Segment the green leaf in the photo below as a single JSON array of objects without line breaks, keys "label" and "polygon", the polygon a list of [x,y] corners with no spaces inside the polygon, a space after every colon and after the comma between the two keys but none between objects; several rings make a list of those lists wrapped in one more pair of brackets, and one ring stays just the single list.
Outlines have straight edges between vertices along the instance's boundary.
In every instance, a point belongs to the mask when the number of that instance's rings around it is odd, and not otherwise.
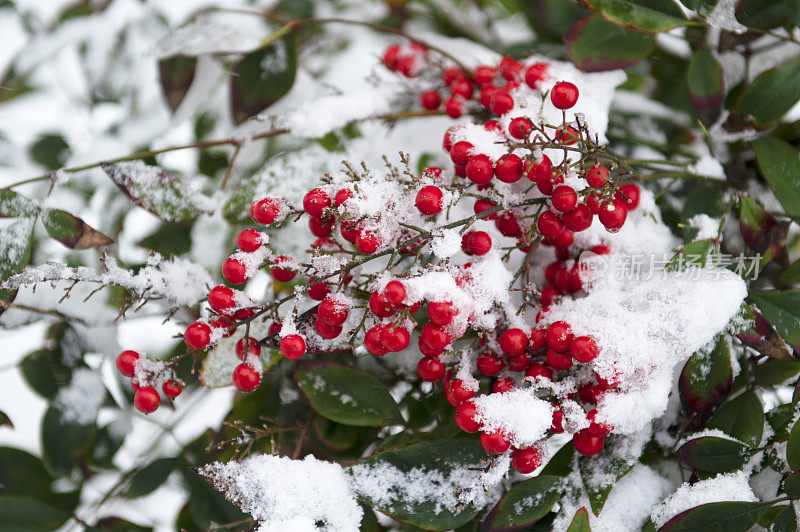
[{"label": "green leaf", "polygon": [[51,494],[50,485],[54,479],[47,472],[39,458],[25,451],[9,447],[0,447],[0,495],[22,495],[45,501]]},{"label": "green leaf", "polygon": [[585,507],[581,507],[576,513],[567,531],[568,532],[591,532],[591,528],[590,528],[588,512]]},{"label": "green leaf", "polygon": [[717,404],[731,388],[733,380],[733,374],[730,362],[730,348],[728,342],[724,336],[719,336],[714,349],[707,353],[701,351],[692,355],[682,370],[679,380],[679,389],[682,400],[687,407],[699,412],[707,411]]},{"label": "green leaf", "polygon": [[743,93],[734,110],[739,113],[752,116],[755,124],[759,126],[765,126],[777,121],[787,113],[800,98],[800,60],[796,59],[768,70],[757,77]]},{"label": "green leaf", "polygon": [[561,478],[556,476],[540,475],[521,482],[510,489],[497,503],[487,516],[482,528],[482,532],[492,532],[521,530],[537,522],[550,512],[552,508],[561,496],[560,487]]},{"label": "green leaf", "polygon": [[293,377],[313,408],[321,415],[333,421],[347,425],[366,426],[383,426],[390,422],[403,424],[403,418],[397,405],[387,389],[376,377],[365,371],[330,362],[317,361],[299,364],[294,372]]},{"label": "green leaf", "polygon": [[286,25],[267,38],[267,44],[245,55],[233,69],[230,82],[230,96],[234,121],[238,124],[256,115],[284,96],[291,88],[294,82],[297,64],[296,40],[293,26]]},{"label": "green leaf", "polygon": [[783,489],[788,496],[792,499],[800,499],[800,472],[796,472],[788,475],[784,478],[783,485]]},{"label": "green leaf", "polygon": [[[365,503],[402,522],[428,530],[442,531],[455,529],[469,522],[479,513],[480,509],[468,504],[454,507],[442,507],[442,501],[433,491],[441,489],[441,477],[453,490],[474,489],[470,484],[475,480],[471,475],[465,475],[466,468],[485,467],[486,454],[474,439],[446,439],[427,441],[380,453],[345,470],[353,478],[352,484],[357,494]],[[403,475],[392,475],[394,480],[386,479],[385,485],[381,486],[379,500],[374,500],[370,497],[374,490],[360,484],[360,479],[364,477],[369,485],[376,468],[394,468],[403,474],[412,474],[416,481],[415,490],[424,489],[419,480],[421,475],[430,480],[431,497],[423,498],[404,499]]]},{"label": "green leaf", "polygon": [[745,242],[750,247],[755,247],[763,234],[775,223],[775,219],[755,200],[748,196],[741,196],[739,204],[740,231]]},{"label": "green leaf", "polygon": [[739,22],[749,28],[765,29],[771,29],[786,25],[797,25],[797,0],[740,0],[737,5],[736,16]]},{"label": "green leaf", "polygon": [[787,439],[789,435],[791,426],[796,412],[796,405],[792,403],[779,405],[766,413],[766,420],[772,429],[773,435],[769,440],[770,442],[783,441]]},{"label": "green leaf", "polygon": [[27,355],[20,363],[20,369],[28,385],[38,394],[46,398],[54,398],[60,387],[69,383],[73,371],[63,364],[59,352],[52,350],[38,350]]},{"label": "green leaf", "polygon": [[140,161],[119,163],[104,163],[100,165],[113,181],[129,198],[132,202],[164,220],[171,221],[178,221],[191,219],[204,212],[210,212],[209,201],[178,178],[161,170],[160,168],[146,165]]},{"label": "green leaf", "polygon": [[786,453],[787,462],[791,470],[797,470],[800,466],[800,421],[796,421],[789,434],[787,442]]},{"label": "green leaf", "polygon": [[596,517],[600,514],[613,487],[616,482],[631,471],[637,461],[628,457],[622,458],[625,453],[621,454],[617,440],[611,438],[607,438],[605,445],[599,454],[593,457],[579,456],[578,465],[585,490],[590,501],[591,509]]},{"label": "green leaf", "polygon": [[65,211],[56,209],[45,209],[42,215],[42,222],[48,234],[67,248],[80,250],[109,245],[114,242],[111,238],[96,230],[79,218]]},{"label": "green leaf", "polygon": [[[21,272],[30,259],[35,218],[21,218],[9,225],[3,225],[0,229],[0,280],[7,280],[11,275]],[[0,290],[0,301],[10,301],[13,297],[14,293],[7,290]]]},{"label": "green leaf", "polygon": [[729,532],[747,532],[758,520],[767,508],[771,506],[772,502],[726,502],[704,504],[685,511],[672,518],[660,528],[658,532],[692,532],[700,530],[715,530]]},{"label": "green leaf", "polygon": [[13,430],[14,426],[14,425],[10,417],[6,413],[1,410],[0,411],[0,428],[4,427],[5,426]]},{"label": "green leaf", "polygon": [[0,495],[0,531],[17,532],[39,532],[53,530],[58,528],[69,519],[70,514],[39,501],[30,498],[5,495]]},{"label": "green leaf", "polygon": [[769,530],[772,532],[797,532],[798,520],[793,505],[790,504],[782,510],[772,522]]},{"label": "green leaf", "polygon": [[682,0],[682,3],[688,8],[697,11],[702,14],[707,14],[711,12],[717,4],[718,0]]},{"label": "green leaf", "polygon": [[189,513],[199,529],[205,530],[210,528],[213,523],[224,523],[239,522],[248,517],[239,508],[229,501],[211,485],[189,469],[184,469],[183,478],[189,493]]},{"label": "green leaf", "polygon": [[177,468],[179,462],[177,458],[163,458],[157,459],[135,473],[125,493],[127,497],[134,498],[146,495],[156,490],[166,481],[168,476]]},{"label": "green leaf", "polygon": [[627,67],[651,53],[655,45],[655,39],[654,35],[624,28],[607,20],[596,14],[590,14],[576,22],[570,29],[565,37],[569,58],[579,69],[586,71],[601,71],[618,69]]},{"label": "green leaf", "polygon": [[696,51],[689,62],[687,73],[687,82],[690,99],[701,122],[707,126],[713,124],[721,116],[725,92],[724,81],[722,67],[712,50],[707,47]]},{"label": "green leaf", "polygon": [[705,267],[713,244],[711,239],[702,239],[685,244],[675,256],[671,258],[666,267],[667,271],[682,271],[688,268],[694,267],[699,268]]},{"label": "green leaf", "polygon": [[172,56],[160,60],[158,64],[160,81],[163,94],[171,110],[175,111],[179,106],[188,91],[191,84],[194,78],[197,62],[197,57],[179,56]]},{"label": "green leaf", "polygon": [[725,438],[709,436],[702,436],[688,441],[679,448],[676,452],[677,457],[692,468],[712,473],[721,473],[736,469],[745,463],[749,455],[749,451],[745,445],[739,442]]},{"label": "green leaf", "polygon": [[771,325],[775,328],[782,338],[792,345],[800,345],[800,290],[771,291],[758,291],[754,290],[749,293],[750,298]]},{"label": "green leaf", "polygon": [[773,386],[784,382],[800,373],[800,362],[777,359],[770,359],[756,367],[755,375],[755,384],[759,386]]},{"label": "green leaf", "polygon": [[44,134],[37,139],[29,148],[29,154],[34,161],[43,166],[49,170],[56,170],[65,165],[70,155],[70,151],[69,146],[61,134]]},{"label": "green leaf", "polygon": [[668,31],[674,28],[684,26],[689,23],[679,6],[673,0],[585,0],[589,7],[602,13],[607,19],[620,25],[644,31],[656,33]]},{"label": "green leaf", "polygon": [[781,282],[788,283],[796,283],[800,282],[800,258],[786,268],[782,273],[780,277]]},{"label": "green leaf", "polygon": [[29,217],[38,214],[38,206],[34,201],[10,189],[0,189],[0,218],[11,217]]},{"label": "green leaf", "polygon": [[518,3],[520,8],[538,37],[562,44],[565,35],[569,29],[575,22],[586,14],[586,10],[574,3],[561,0],[539,0],[535,1],[525,0]]},{"label": "green leaf", "polygon": [[569,475],[572,471],[571,467],[572,459],[575,453],[575,449],[571,439],[558,450],[541,470],[540,475],[546,475],[565,476]]},{"label": "green leaf", "polygon": [[765,416],[761,402],[753,390],[746,390],[744,393],[725,403],[716,411],[707,425],[707,428],[721,430],[727,434],[753,447],[757,447],[761,441]]},{"label": "green leaf", "polygon": [[783,140],[772,137],[765,137],[752,142],[758,164],[762,174],[769,183],[785,210],[790,216],[800,216],[800,152]]},{"label": "green leaf", "polygon": [[64,420],[62,412],[52,404],[46,411],[42,420],[41,436],[42,460],[48,471],[55,476],[67,476],[77,464],[79,456],[88,450],[97,429],[96,424],[86,425],[81,425]]}]

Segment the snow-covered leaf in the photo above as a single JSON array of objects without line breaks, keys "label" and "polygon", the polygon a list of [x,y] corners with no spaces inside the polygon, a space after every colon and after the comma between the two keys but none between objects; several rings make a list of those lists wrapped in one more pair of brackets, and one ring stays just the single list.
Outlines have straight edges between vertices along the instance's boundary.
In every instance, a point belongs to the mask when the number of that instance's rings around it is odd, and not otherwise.
[{"label": "snow-covered leaf", "polygon": [[795,59],[766,71],[754,80],[742,95],[734,110],[741,114],[752,116],[756,125],[765,126],[777,121],[787,113],[800,99],[800,59]]},{"label": "snow-covered leaf", "polygon": [[10,189],[0,189],[0,218],[11,217],[29,217],[38,214],[38,207],[34,201]]},{"label": "snow-covered leaf", "polygon": [[720,406],[707,425],[707,428],[721,430],[727,434],[753,447],[759,446],[761,440],[765,418],[762,404],[757,395],[751,390],[746,390],[745,392]]},{"label": "snow-covered leaf", "polygon": [[658,532],[685,532],[701,530],[723,530],[727,532],[746,532],[753,526],[768,507],[773,504],[769,502],[741,502],[727,501],[704,504],[682,512],[671,519],[660,528]]},{"label": "snow-covered leaf", "polygon": [[591,532],[591,528],[590,526],[588,512],[586,508],[582,507],[577,511],[572,520],[569,527],[568,526],[567,532]]},{"label": "snow-covered leaf", "polygon": [[714,348],[708,352],[701,351],[696,353],[688,360],[681,373],[679,381],[679,388],[682,400],[691,409],[701,412],[709,410],[727,394],[731,387],[733,379],[733,374],[730,362],[730,346],[725,336],[720,336]]},{"label": "snow-covered leaf", "polygon": [[233,117],[237,124],[242,122],[256,115],[284,96],[291,88],[294,82],[297,65],[297,55],[295,30],[290,27],[279,38],[245,55],[233,69],[230,82],[230,94]]},{"label": "snow-covered leaf", "polygon": [[580,456],[577,461],[585,489],[590,502],[592,511],[596,516],[600,514],[611,491],[617,481],[631,471],[636,463],[636,457],[622,457],[613,439],[608,439],[600,453],[592,457]]},{"label": "snow-covered leaf", "polygon": [[121,163],[103,163],[102,167],[116,185],[125,192],[132,202],[166,221],[178,221],[193,218],[204,212],[208,213],[213,210],[213,204],[207,199],[176,177],[163,171],[157,167],[145,165],[141,160]]},{"label": "snow-covered leaf", "polygon": [[[22,218],[10,224],[0,228],[0,280],[6,280],[13,274],[21,271],[30,259],[34,223],[36,218]],[[0,289],[0,301],[8,301],[14,298],[15,291]]]},{"label": "snow-covered leaf", "polygon": [[67,248],[81,250],[105,246],[114,243],[112,239],[93,228],[81,219],[65,211],[57,209],[46,209],[42,214],[42,222],[48,234]]},{"label": "snow-covered leaf", "polygon": [[361,426],[383,426],[391,422],[402,423],[403,419],[398,407],[388,390],[376,377],[365,371],[326,361],[315,361],[300,364],[293,373],[293,377],[313,408],[321,415],[333,421],[343,424]]},{"label": "snow-covered leaf", "polygon": [[543,518],[552,508],[561,496],[559,485],[561,481],[560,477],[547,475],[540,475],[521,482],[513,487],[501,498],[488,515],[483,525],[483,531],[488,532],[518,530],[528,527]]},{"label": "snow-covered leaf", "polygon": [[570,60],[580,69],[588,72],[612,70],[627,67],[651,53],[655,45],[655,37],[651,34],[625,28],[607,20],[596,14],[590,14],[576,22],[565,37]]},{"label": "snow-covered leaf", "polygon": [[719,473],[726,472],[736,469],[745,463],[749,455],[749,450],[745,445],[737,441],[727,438],[711,436],[703,436],[689,440],[676,451],[676,455],[691,468],[712,473]]},{"label": "snow-covered leaf", "polygon": [[653,32],[664,32],[680,26],[687,26],[689,22],[678,5],[672,0],[586,0],[589,7],[600,12],[609,20],[618,24],[644,31]]},{"label": "snow-covered leaf", "polygon": [[706,126],[710,126],[718,119],[722,112],[722,106],[725,94],[725,88],[722,67],[710,47],[705,47],[695,52],[689,63],[687,73],[687,84],[691,101],[699,118]]}]

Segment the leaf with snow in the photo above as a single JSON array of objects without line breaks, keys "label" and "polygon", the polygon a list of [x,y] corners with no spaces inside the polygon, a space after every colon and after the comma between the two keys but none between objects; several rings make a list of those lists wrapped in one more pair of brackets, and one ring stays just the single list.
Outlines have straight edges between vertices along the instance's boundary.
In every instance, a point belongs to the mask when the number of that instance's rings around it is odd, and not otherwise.
[{"label": "leaf with snow", "polygon": [[722,437],[710,436],[701,436],[685,442],[676,452],[676,456],[691,468],[706,472],[719,473],[730,471],[742,466],[750,456],[750,450],[743,444],[735,440]]},{"label": "leaf with snow", "polygon": [[[36,218],[22,218],[12,223],[4,225],[0,229],[0,280],[7,280],[14,274],[21,271],[30,259],[34,224]],[[15,290],[4,287],[0,292],[0,301],[10,301],[13,297]]]},{"label": "leaf with snow", "polygon": [[11,217],[30,217],[38,214],[38,206],[34,201],[8,188],[0,189],[0,218]]},{"label": "leaf with snow", "polygon": [[765,418],[763,407],[759,398],[753,390],[747,390],[738,396],[722,405],[715,413],[707,425],[707,428],[721,430],[728,435],[741,441],[752,447],[757,447],[760,443],[762,437]]},{"label": "leaf with snow", "polygon": [[137,205],[166,221],[179,221],[193,218],[203,213],[211,213],[214,209],[214,202],[194,190],[176,177],[163,171],[157,167],[145,165],[141,160],[121,163],[102,163],[102,167],[116,185]]},{"label": "leaf with snow", "polygon": [[584,486],[590,502],[591,509],[595,516],[600,514],[611,491],[617,481],[630,472],[638,460],[638,456],[628,456],[626,447],[616,445],[618,438],[607,438],[603,448],[599,454],[594,456],[579,456],[578,461],[578,466]]},{"label": "leaf with snow", "polygon": [[701,530],[723,530],[727,532],[746,532],[755,524],[767,508],[772,505],[772,502],[715,502],[698,506],[685,511],[672,518],[660,528],[658,532],[687,532]]},{"label": "leaf with snow", "polygon": [[403,419],[398,407],[388,390],[376,377],[365,371],[326,361],[304,362],[293,371],[293,377],[313,408],[321,415],[333,421],[347,425],[362,426],[383,426],[390,423],[402,423]]},{"label": "leaf with snow", "polygon": [[730,360],[730,346],[726,338],[721,334],[712,350],[701,350],[694,354],[686,363],[679,377],[679,390],[682,401],[690,408],[699,412],[707,411],[719,402],[731,388],[733,380],[733,373]]},{"label": "leaf with snow", "polygon": [[574,516],[572,521],[566,532],[591,532],[588,513],[587,509],[584,507],[578,510]]},{"label": "leaf with snow", "polygon": [[495,532],[513,530],[518,530],[536,523],[549,513],[561,496],[560,477],[540,474],[515,485],[501,498],[487,516],[482,528],[487,532]]}]

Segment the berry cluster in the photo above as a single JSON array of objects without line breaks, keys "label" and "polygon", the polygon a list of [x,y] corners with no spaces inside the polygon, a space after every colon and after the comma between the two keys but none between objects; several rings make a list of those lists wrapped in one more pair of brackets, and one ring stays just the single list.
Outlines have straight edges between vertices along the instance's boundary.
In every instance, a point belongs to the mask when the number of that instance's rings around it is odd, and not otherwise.
[{"label": "berry cluster", "polygon": [[[245,228],[236,239],[237,250],[221,264],[226,284],[211,288],[201,319],[187,326],[183,339],[191,353],[209,348],[234,335],[238,364],[232,372],[232,384],[245,393],[256,389],[261,381],[263,348],[276,351],[289,360],[346,349],[365,351],[379,357],[409,349],[419,349],[416,371],[422,381],[441,384],[448,400],[455,408],[456,424],[467,432],[481,432],[481,443],[490,454],[507,452],[513,440],[501,431],[485,429],[476,393],[501,394],[524,387],[538,392],[553,406],[550,433],[572,432],[576,450],[586,456],[598,453],[612,428],[598,418],[597,401],[620,386],[595,374],[591,365],[600,352],[593,337],[574,335],[568,322],[547,323],[547,309],[562,298],[579,297],[585,289],[579,260],[583,253],[607,254],[612,251],[605,245],[581,246],[574,236],[593,226],[595,217],[608,232],[618,232],[640,200],[636,184],[618,184],[624,174],[617,159],[603,150],[578,115],[568,122],[566,112],[578,103],[579,88],[569,81],[552,82],[548,63],[524,64],[506,57],[496,66],[483,65],[467,73],[455,67],[445,69],[441,78],[450,93],[444,108],[452,118],[469,111],[485,118],[483,124],[453,125],[444,134],[443,146],[454,166],[452,178],[440,167],[428,166],[421,174],[389,166],[388,174],[379,179],[367,170],[360,174],[351,167],[304,194],[301,206],[278,196],[256,197],[249,212],[257,228]],[[488,296],[497,282],[491,273],[509,264],[514,253],[526,280],[535,252],[541,246],[553,247],[557,259],[544,268],[545,282],[539,291],[526,281],[520,309]],[[315,239],[304,258],[272,253],[269,234],[303,219]],[[415,44],[387,48],[383,64],[407,77],[430,77],[426,49]],[[286,292],[286,297],[260,305],[239,289],[261,270],[270,273],[277,293]],[[512,448],[512,463],[519,472],[530,473],[543,461],[542,446],[537,443]],[[137,391],[137,405],[143,412],[154,411],[159,395],[150,387]],[[545,392],[546,382],[577,381],[575,392],[561,398]],[[561,124],[549,125],[528,107],[550,105],[562,114]],[[441,106],[439,90],[428,90],[420,96],[425,109]],[[119,366],[124,375],[133,376],[138,355]],[[537,310],[535,327],[524,326],[525,308]],[[375,272],[364,267],[378,257],[387,262]],[[251,334],[251,328],[270,321],[266,334]],[[155,396],[153,407],[139,392]],[[567,400],[581,411],[564,408]],[[550,159],[564,153],[557,165]],[[502,290],[508,294],[510,276]]]},{"label": "berry cluster", "polygon": [[118,355],[116,361],[116,367],[123,376],[130,378],[130,385],[134,393],[134,406],[143,413],[148,414],[156,411],[162,401],[157,389],[158,381],[162,382],[161,388],[163,395],[172,400],[176,399],[181,393],[183,389],[183,384],[174,374],[170,368],[165,365],[144,358],[137,351],[125,350]]}]

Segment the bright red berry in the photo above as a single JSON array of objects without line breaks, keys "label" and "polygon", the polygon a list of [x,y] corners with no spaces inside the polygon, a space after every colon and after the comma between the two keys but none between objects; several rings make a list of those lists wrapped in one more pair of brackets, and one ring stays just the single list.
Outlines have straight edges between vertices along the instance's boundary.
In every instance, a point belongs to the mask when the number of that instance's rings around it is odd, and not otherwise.
[{"label": "bright red berry", "polygon": [[499,72],[508,80],[514,80],[519,75],[523,68],[523,65],[518,61],[508,56],[504,56],[501,60],[498,66]]},{"label": "bright red berry", "polygon": [[330,286],[324,281],[312,282],[310,279],[308,283],[307,293],[311,299],[319,301],[323,300],[330,292]]},{"label": "bright red berry", "polygon": [[243,337],[238,340],[235,346],[235,352],[238,358],[243,361],[247,360],[248,356],[258,357],[261,353],[261,346],[258,345],[258,340],[252,337]]},{"label": "bright red berry", "polygon": [[562,81],[555,84],[551,91],[550,95],[551,101],[556,108],[564,110],[572,107],[576,104],[579,94],[578,88],[571,82]]},{"label": "bright red berry", "polygon": [[407,329],[401,326],[392,327],[390,326],[384,328],[381,333],[381,342],[386,349],[391,352],[400,352],[407,348],[410,342],[410,334]]},{"label": "bright red berry", "polygon": [[125,350],[118,355],[116,361],[116,367],[121,374],[129,378],[134,376],[136,361],[140,358],[140,354],[138,352],[131,350]]},{"label": "bright red berry", "polygon": [[466,77],[462,77],[454,81],[450,87],[450,91],[452,96],[459,96],[465,99],[470,99],[473,94],[473,85]]},{"label": "bright red berry", "polygon": [[538,216],[537,223],[537,229],[542,236],[548,238],[555,238],[563,231],[564,227],[560,218],[557,214],[551,211],[545,211]]},{"label": "bright red berry", "polygon": [[519,355],[509,355],[507,358],[507,366],[510,371],[517,372],[522,372],[527,370],[531,363],[531,357],[525,352]]},{"label": "bright red berry", "polygon": [[551,348],[547,350],[546,358],[548,365],[553,369],[561,371],[569,369],[572,365],[572,358],[568,352],[560,352]]},{"label": "bright red berry", "polygon": [[532,160],[528,160],[526,166],[528,179],[537,183],[544,180],[549,181],[552,177],[552,163],[547,155],[543,155],[541,161],[537,162],[533,162]]},{"label": "bright red berry", "polygon": [[575,144],[581,137],[580,133],[574,128],[569,125],[558,127],[555,136],[555,140],[560,143],[564,145],[569,146]]},{"label": "bright red berry", "polygon": [[542,464],[542,457],[540,453],[536,448],[529,447],[522,449],[514,449],[512,452],[512,457],[511,461],[512,465],[519,473],[526,474],[531,473]]},{"label": "bright red berry", "polygon": [[176,399],[182,391],[183,387],[179,381],[173,380],[169,380],[164,382],[162,386],[162,390],[165,396],[172,400]]},{"label": "bright red berry", "polygon": [[476,68],[473,74],[474,81],[480,85],[484,85],[493,81],[496,72],[493,67],[485,65],[481,65]]},{"label": "bright red berry", "polygon": [[311,216],[308,221],[308,226],[311,233],[315,236],[321,238],[326,238],[332,235],[335,224],[335,219],[331,215],[324,218],[320,218]]},{"label": "bright red berry", "polygon": [[254,229],[246,229],[241,231],[237,237],[237,246],[244,252],[250,253],[255,251],[261,247],[263,241],[261,233]]},{"label": "bright red berry", "polygon": [[212,329],[223,329],[223,338],[230,337],[234,333],[234,329],[232,329],[234,323],[228,319],[223,317],[216,317],[210,321],[210,325]]},{"label": "bright red berry", "polygon": [[472,155],[474,148],[472,144],[466,141],[459,141],[454,143],[450,152],[451,159],[455,165],[464,166],[466,165]]},{"label": "bright red berry", "polygon": [[197,321],[191,324],[187,327],[184,333],[184,341],[189,348],[193,350],[200,350],[205,348],[210,344],[211,328],[205,323]]},{"label": "bright red berry", "polygon": [[492,388],[493,393],[504,393],[514,389],[515,385],[514,379],[510,377],[501,377],[496,380],[493,385]]},{"label": "bright red berry", "polygon": [[250,216],[255,222],[267,225],[271,224],[276,221],[282,212],[284,207],[284,205],[282,201],[276,198],[267,197],[256,201],[251,204],[250,211]]},{"label": "bright red berry", "polygon": [[308,214],[314,217],[321,217],[325,208],[331,207],[331,202],[330,198],[326,192],[318,187],[308,192],[303,199],[303,208]]},{"label": "bright red berry", "polygon": [[347,320],[349,313],[348,305],[344,302],[329,296],[320,303],[317,310],[319,318],[326,323],[333,326],[337,326],[341,325]]},{"label": "bright red berry", "polygon": [[366,230],[361,230],[358,235],[356,241],[356,246],[361,253],[368,254],[375,253],[380,246],[380,243],[377,237],[372,231]]},{"label": "bright red berry", "polygon": [[382,60],[387,69],[394,71],[397,69],[398,62],[400,50],[400,46],[396,44],[387,47],[384,53]]},{"label": "bright red berry", "polygon": [[503,368],[503,363],[501,359],[493,353],[489,352],[484,352],[477,357],[476,366],[480,373],[487,376],[493,376],[498,374]]},{"label": "bright red berry", "polygon": [[422,93],[420,97],[420,101],[423,108],[429,110],[434,110],[438,109],[441,104],[441,98],[439,94],[436,90],[429,90]]},{"label": "bright red berry", "polygon": [[588,185],[594,188],[602,188],[607,183],[609,175],[609,169],[600,164],[595,164],[588,169],[585,177]]},{"label": "bright red berry", "polygon": [[335,193],[334,200],[335,206],[338,207],[342,205],[346,201],[354,196],[354,194],[352,190],[348,188],[342,188]]},{"label": "bright red berry", "polygon": [[553,323],[547,328],[546,335],[546,341],[549,347],[557,351],[568,351],[573,338],[573,335],[569,324],[563,321],[558,321]]},{"label": "bright red berry", "polygon": [[433,352],[441,353],[453,340],[451,336],[444,328],[429,322],[423,326],[420,336],[420,342],[429,348]]},{"label": "bright red berry", "polygon": [[526,377],[534,378],[541,377],[552,380],[554,376],[554,374],[551,368],[544,364],[539,362],[535,362],[529,366],[525,373]]},{"label": "bright red berry", "polygon": [[423,215],[434,215],[440,213],[443,207],[443,194],[440,188],[434,185],[429,185],[423,187],[418,191],[415,202],[417,208]]},{"label": "bright red berry", "polygon": [[390,304],[383,293],[373,292],[370,297],[369,302],[369,308],[376,316],[381,318],[388,317],[394,314],[395,310],[391,303]]},{"label": "bright red berry", "polygon": [[280,352],[285,358],[293,360],[301,357],[306,352],[306,343],[302,336],[295,334],[288,334],[281,339],[280,344]]},{"label": "bright red berry", "polygon": [[551,426],[549,430],[554,433],[564,433],[563,422],[563,411],[560,409],[555,409],[553,412]]},{"label": "bright red berry", "polygon": [[495,222],[495,226],[502,235],[512,237],[521,235],[522,231],[515,214],[511,210],[507,211],[502,211],[498,213]]},{"label": "bright red berry", "polygon": [[546,74],[548,66],[544,63],[536,63],[528,68],[525,75],[525,81],[528,86],[533,89],[537,89],[539,84],[544,78]]},{"label": "bright red berry", "polygon": [[573,244],[574,240],[574,234],[570,229],[565,228],[557,235],[552,240],[552,244],[559,248],[567,248]]},{"label": "bright red berry", "polygon": [[351,243],[355,243],[357,239],[359,231],[357,223],[343,221],[340,225],[340,230],[342,237],[346,240]]},{"label": "bright red berry", "polygon": [[590,210],[586,205],[581,203],[576,205],[573,209],[563,215],[563,222],[566,228],[574,232],[580,232],[588,229],[591,225],[593,216]]},{"label": "bright red berry", "polygon": [[544,347],[546,343],[546,333],[544,329],[533,329],[530,334],[529,345],[530,349],[535,353],[540,352]]},{"label": "bright red berry", "polygon": [[252,367],[246,364],[242,363],[235,368],[233,372],[233,384],[240,390],[246,392],[250,392],[258,388],[261,382],[261,374]]},{"label": "bright red berry", "polygon": [[605,255],[610,254],[610,250],[611,251],[609,247],[605,245],[598,245],[593,247],[591,251],[596,254],[599,255]]},{"label": "bright red berry", "polygon": [[223,262],[222,269],[223,276],[229,283],[238,285],[245,282],[250,278],[247,274],[247,268],[245,264],[239,260],[234,258],[228,258]]},{"label": "bright red berry", "polygon": [[141,387],[135,392],[134,399],[134,404],[137,410],[145,414],[153,413],[158,407],[160,403],[160,397],[157,391],[153,387],[147,386],[145,387]]},{"label": "bright red berry", "polygon": [[493,113],[497,115],[503,115],[511,111],[514,106],[514,101],[512,96],[506,92],[499,89],[491,98],[490,106]]},{"label": "bright red berry", "polygon": [[627,209],[624,202],[620,199],[615,199],[608,201],[604,201],[599,207],[598,217],[600,221],[606,228],[610,232],[617,232],[624,225],[627,215]]},{"label": "bright red berry", "polygon": [[470,159],[466,165],[467,178],[471,181],[479,185],[486,184],[490,182],[494,175],[494,165],[488,155],[482,154],[477,154]]},{"label": "bright red berry", "polygon": [[573,339],[570,345],[570,353],[575,360],[581,363],[588,363],[598,356],[599,351],[595,342],[590,336],[580,336]]},{"label": "bright red berry", "polygon": [[475,393],[471,388],[467,386],[465,382],[459,379],[453,379],[445,389],[447,398],[451,405],[456,406],[474,397]]},{"label": "bright red berry", "polygon": [[604,443],[604,438],[591,435],[587,429],[583,429],[573,435],[573,443],[576,451],[580,454],[586,456],[592,456],[597,454],[602,450]]},{"label": "bright red berry", "polygon": [[528,338],[526,334],[522,329],[516,328],[512,328],[504,331],[499,338],[499,343],[503,352],[510,356],[518,356],[524,354],[528,346]]},{"label": "bright red berry", "polygon": [[289,263],[289,258],[285,256],[279,256],[275,261],[273,267],[270,268],[270,273],[276,281],[286,283],[291,281],[295,277],[297,273],[295,270],[288,268],[284,268],[279,265]]},{"label": "bright red berry", "polygon": [[458,95],[454,95],[449,98],[445,103],[445,112],[449,117],[454,119],[459,118],[464,114],[465,106],[464,98]]},{"label": "bright red berry", "polygon": [[551,198],[553,206],[555,209],[561,212],[567,212],[572,210],[577,204],[577,193],[570,187],[566,185],[558,185],[553,191]]},{"label": "bright red berry", "polygon": [[343,329],[342,325],[333,325],[326,322],[319,317],[318,315],[314,323],[314,328],[318,335],[324,339],[329,340],[338,337],[341,333]]},{"label": "bright red berry", "polygon": [[508,450],[510,446],[510,440],[505,434],[499,431],[494,431],[490,432],[481,432],[481,444],[487,452],[494,454],[501,454]]},{"label": "bright red berry", "polygon": [[552,285],[548,284],[542,288],[539,300],[540,304],[544,307],[548,307],[559,294],[558,289]]},{"label": "bright red berry", "polygon": [[521,158],[514,154],[506,154],[499,159],[495,165],[494,172],[499,180],[506,183],[512,183],[517,181],[522,177],[523,169],[523,164]]},{"label": "bright red berry", "polygon": [[480,430],[481,425],[477,418],[478,418],[477,408],[474,402],[470,400],[467,400],[458,405],[455,412],[455,420],[457,425],[464,431],[470,433],[474,433]]},{"label": "bright red berry", "polygon": [[450,302],[438,302],[432,301],[428,303],[427,311],[430,321],[437,325],[444,326],[450,324],[455,316],[458,314],[458,309]]},{"label": "bright red berry", "polygon": [[[479,101],[481,105],[485,108],[490,109],[492,99],[497,93],[501,89],[490,83],[483,86],[480,91],[479,96]],[[502,131],[502,126],[499,130]]]},{"label": "bright red berry", "polygon": [[487,253],[491,248],[492,244],[491,237],[485,231],[469,231],[462,236],[462,250],[469,255],[476,255],[481,256]]},{"label": "bright red berry", "polygon": [[389,325],[376,325],[368,330],[365,334],[364,344],[368,351],[374,355],[379,356],[385,355],[390,350],[383,344],[382,337],[383,332]]},{"label": "bright red berry", "polygon": [[520,139],[526,139],[533,130],[533,123],[526,117],[517,117],[512,119],[509,125],[509,133],[513,138]]},{"label": "bright red berry", "polygon": [[600,437],[604,437],[610,434],[612,430],[612,427],[605,423],[596,421],[597,413],[598,413],[596,409],[592,409],[586,416],[588,421],[590,421],[590,426],[586,429],[591,436]]},{"label": "bright red berry", "polygon": [[635,183],[629,183],[631,184],[626,184],[619,187],[619,191],[614,197],[622,201],[623,201],[628,210],[633,210],[638,206],[640,197],[640,189]]},{"label": "bright red berry", "polygon": [[[479,214],[483,212],[496,206],[495,204],[490,201],[482,199],[478,199],[475,203],[473,209],[475,214]],[[498,214],[494,213],[489,215],[483,216],[484,219],[491,220],[495,219]]]},{"label": "bright red berry", "polygon": [[424,357],[418,362],[417,369],[417,373],[422,380],[429,382],[433,382],[443,379],[445,372],[445,367],[443,363],[436,359],[431,357]]}]

